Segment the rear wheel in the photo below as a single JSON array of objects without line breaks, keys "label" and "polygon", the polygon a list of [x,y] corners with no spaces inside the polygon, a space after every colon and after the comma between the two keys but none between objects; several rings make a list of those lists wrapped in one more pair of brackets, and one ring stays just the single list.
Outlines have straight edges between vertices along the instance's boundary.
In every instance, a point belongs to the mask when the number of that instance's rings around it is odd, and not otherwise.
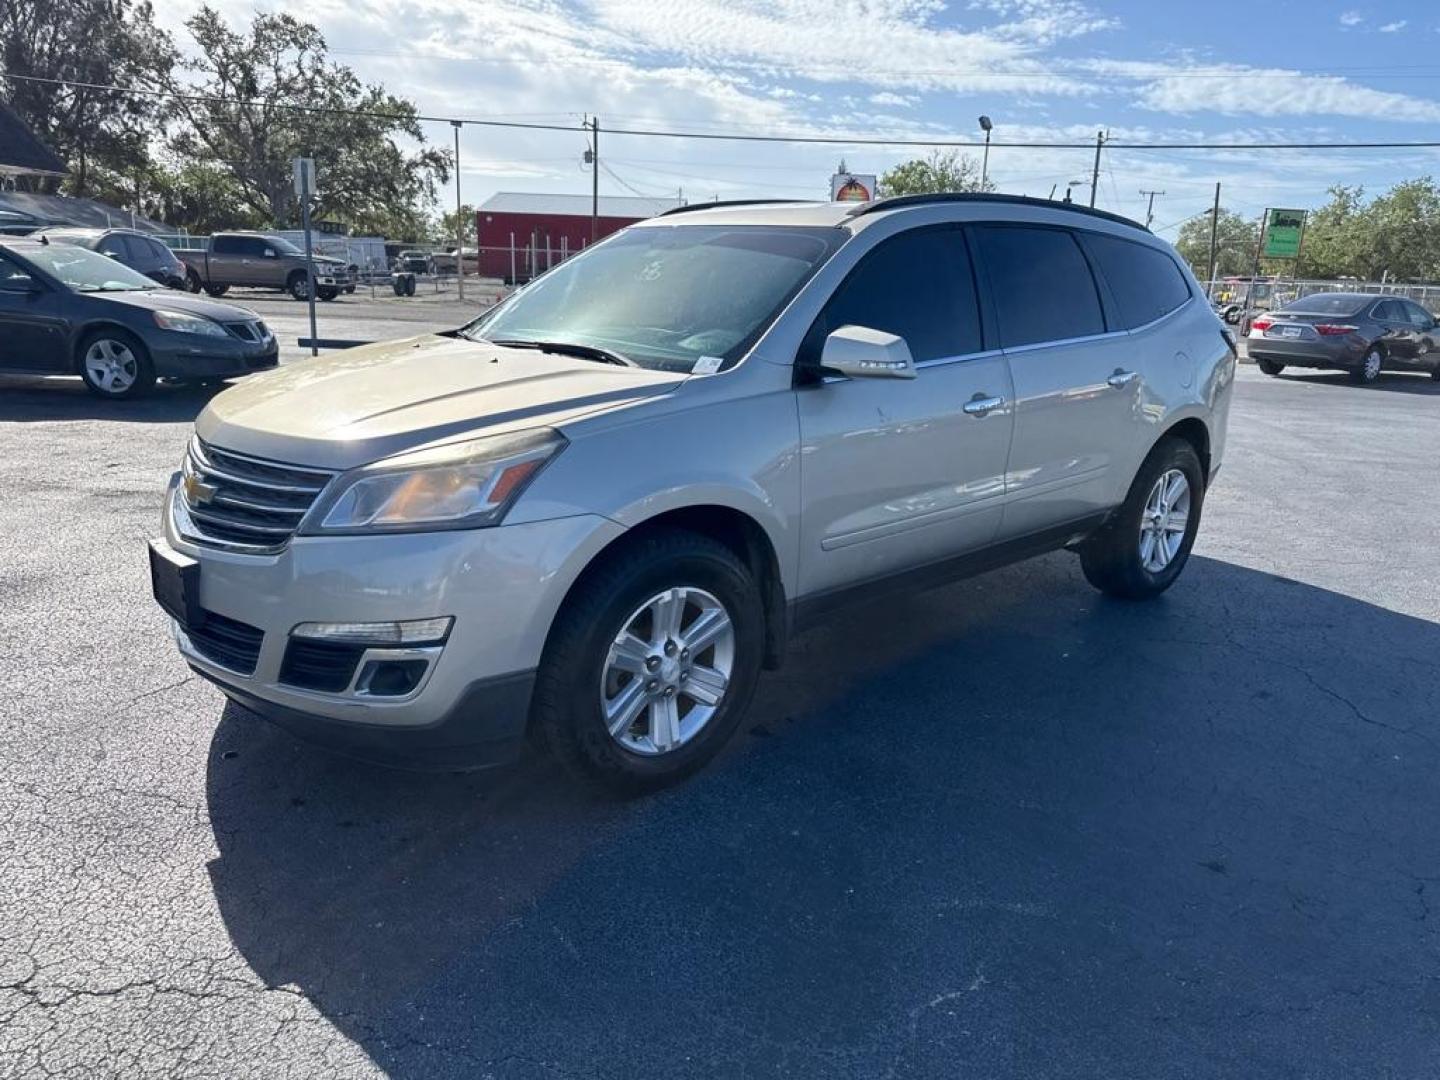
[{"label": "rear wheel", "polygon": [[145,394],[155,382],[154,369],[147,351],[139,340],[121,330],[106,330],[94,331],[84,338],[79,347],[80,374],[87,387],[98,396],[113,399],[124,399]]},{"label": "rear wheel", "polygon": [[1271,360],[1261,359],[1256,362],[1260,371],[1267,376],[1279,376],[1285,369],[1285,365]]},{"label": "rear wheel", "polygon": [[678,531],[647,537],[582,582],[557,618],[539,671],[532,715],[539,734],[565,767],[585,781],[621,794],[637,794],[669,785],[695,772],[719,752],[738,726],[753,694],[763,653],[764,620],[758,588],[747,567],[726,546],[699,534]]},{"label": "rear wheel", "polygon": [[1198,530],[1204,494],[1204,474],[1193,445],[1182,439],[1168,436],[1155,447],[1140,468],[1124,502],[1108,524],[1084,542],[1080,549],[1083,570],[1089,583],[1106,594],[1125,599],[1147,599],[1160,594],[1173,583],[1185,566]]},{"label": "rear wheel", "polygon": [[1378,348],[1372,347],[1366,355],[1360,368],[1351,370],[1350,375],[1352,380],[1360,383],[1369,384],[1376,382],[1380,376],[1383,364],[1383,355]]},{"label": "rear wheel", "polygon": [[185,288],[192,293],[198,293],[202,291],[203,285],[201,278],[193,269],[189,269],[186,275],[185,282]]},{"label": "rear wheel", "polygon": [[207,285],[203,288],[206,294],[214,298],[218,298],[223,296],[229,291],[229,286],[225,285]]}]

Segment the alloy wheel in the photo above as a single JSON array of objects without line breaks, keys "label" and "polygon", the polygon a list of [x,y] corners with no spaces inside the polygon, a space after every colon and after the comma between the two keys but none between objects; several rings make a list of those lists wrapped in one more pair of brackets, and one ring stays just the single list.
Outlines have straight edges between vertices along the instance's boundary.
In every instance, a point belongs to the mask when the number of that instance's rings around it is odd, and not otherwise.
[{"label": "alloy wheel", "polygon": [[1185,474],[1180,469],[1169,469],[1157,480],[1147,499],[1142,513],[1139,534],[1139,553],[1142,566],[1151,573],[1160,573],[1174,560],[1183,542],[1188,523],[1191,504],[1191,489]]},{"label": "alloy wheel", "polygon": [[116,395],[124,394],[132,388],[139,376],[139,363],[131,349],[122,342],[106,338],[100,338],[93,342],[87,350],[84,359],[85,368],[92,384],[105,393]]},{"label": "alloy wheel", "polygon": [[1368,382],[1376,380],[1381,373],[1382,357],[1378,350],[1372,349],[1365,358],[1362,372],[1364,380]]},{"label": "alloy wheel", "polygon": [[609,648],[601,676],[600,702],[605,723],[611,737],[630,752],[650,756],[669,753],[692,741],[716,715],[724,700],[735,666],[736,636],[730,613],[713,594],[692,586],[677,586],[656,594],[630,614]]}]

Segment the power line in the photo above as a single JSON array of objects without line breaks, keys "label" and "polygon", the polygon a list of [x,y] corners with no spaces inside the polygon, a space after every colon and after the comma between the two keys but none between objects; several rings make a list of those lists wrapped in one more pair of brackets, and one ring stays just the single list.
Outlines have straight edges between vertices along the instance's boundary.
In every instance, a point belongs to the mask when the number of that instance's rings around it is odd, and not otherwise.
[{"label": "power line", "polygon": [[[572,132],[585,129],[569,125],[432,115],[268,102],[21,75],[0,71],[0,78],[202,103],[271,108],[284,111],[325,115],[348,115],[391,120],[466,125],[491,128]],[[776,144],[853,145],[966,148],[980,149],[985,143],[974,139],[911,138],[849,135],[726,133],[650,128],[606,128],[607,135]],[[1190,150],[1217,151],[1427,149],[1440,148],[1440,140],[1335,142],[1134,142],[1105,139],[1105,148],[1132,150]],[[1023,142],[993,141],[992,147],[1015,149],[1094,149],[1095,143],[1043,141]]]}]

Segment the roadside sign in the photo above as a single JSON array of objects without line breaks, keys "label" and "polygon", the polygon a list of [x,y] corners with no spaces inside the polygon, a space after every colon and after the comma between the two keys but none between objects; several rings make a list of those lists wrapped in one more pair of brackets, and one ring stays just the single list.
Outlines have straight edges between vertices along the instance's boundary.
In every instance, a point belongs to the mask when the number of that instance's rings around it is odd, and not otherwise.
[{"label": "roadside sign", "polygon": [[876,177],[872,174],[835,173],[831,178],[831,201],[850,202],[865,202],[874,198],[876,190]]},{"label": "roadside sign", "polygon": [[315,180],[315,171],[314,160],[309,158],[296,158],[292,160],[294,187],[297,197],[302,200],[314,196],[317,192]]},{"label": "roadside sign", "polygon": [[1262,248],[1262,256],[1266,258],[1298,258],[1300,251],[1306,217],[1306,212],[1302,210],[1272,208],[1268,211]]}]

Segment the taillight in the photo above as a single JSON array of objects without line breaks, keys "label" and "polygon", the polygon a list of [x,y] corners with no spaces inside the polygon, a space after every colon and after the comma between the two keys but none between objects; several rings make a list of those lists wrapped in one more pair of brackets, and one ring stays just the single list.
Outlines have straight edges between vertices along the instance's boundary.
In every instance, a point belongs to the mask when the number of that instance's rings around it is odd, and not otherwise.
[{"label": "taillight", "polygon": [[1358,327],[1353,325],[1343,324],[1317,324],[1313,327],[1321,336],[1342,336],[1357,331]]},{"label": "taillight", "polygon": [[1266,318],[1257,318],[1251,324],[1252,330],[1265,331],[1269,329],[1273,324],[1273,320]]}]

